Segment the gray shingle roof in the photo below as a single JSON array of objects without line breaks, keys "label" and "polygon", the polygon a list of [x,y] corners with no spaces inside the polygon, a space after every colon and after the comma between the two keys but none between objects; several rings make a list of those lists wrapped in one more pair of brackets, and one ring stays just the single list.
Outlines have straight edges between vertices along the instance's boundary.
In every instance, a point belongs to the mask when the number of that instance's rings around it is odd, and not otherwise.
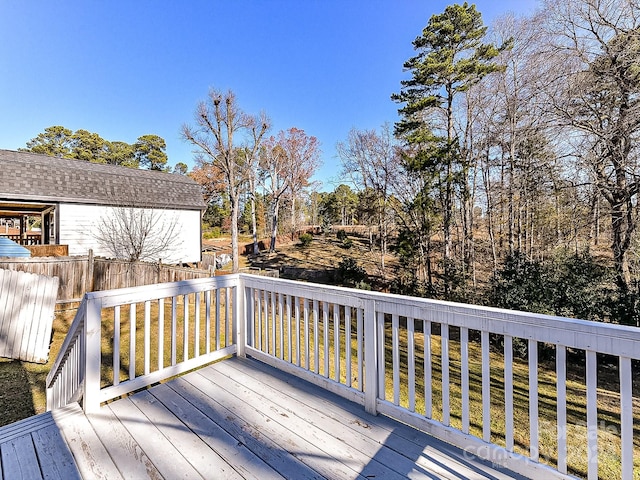
[{"label": "gray shingle roof", "polygon": [[200,186],[190,178],[181,175],[109,165],[96,164],[79,160],[60,158],[26,152],[19,152],[0,149],[0,200],[75,203],[105,205],[151,207],[177,209],[205,209]]}]

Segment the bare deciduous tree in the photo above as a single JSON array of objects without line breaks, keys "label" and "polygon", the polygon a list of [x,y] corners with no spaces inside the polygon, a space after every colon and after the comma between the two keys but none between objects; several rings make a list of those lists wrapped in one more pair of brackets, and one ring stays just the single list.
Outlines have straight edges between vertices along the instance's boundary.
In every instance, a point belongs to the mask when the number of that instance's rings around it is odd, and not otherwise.
[{"label": "bare deciduous tree", "polygon": [[567,129],[568,135],[578,147],[573,153],[591,173],[593,182],[609,207],[612,235],[612,248],[618,286],[623,295],[627,291],[631,278],[628,259],[628,252],[637,223],[637,196],[640,190],[640,99],[640,5],[634,0],[546,0],[545,5],[548,15],[548,25],[551,60],[554,70],[549,72],[549,101],[554,107],[561,125]]},{"label": "bare deciduous tree", "polygon": [[320,164],[320,147],[319,142],[316,137],[307,135],[304,130],[293,127],[287,130],[284,146],[289,162],[289,173],[287,181],[291,198],[291,226],[292,234],[295,234],[297,230],[296,205],[296,200],[300,195],[304,189],[311,186],[310,180],[313,175]]},{"label": "bare deciduous tree", "polygon": [[340,142],[337,146],[338,153],[342,163],[343,175],[350,177],[354,186],[361,193],[369,191],[374,195],[375,209],[374,213],[378,228],[380,255],[380,269],[384,280],[386,270],[385,259],[390,231],[390,224],[393,217],[391,196],[394,190],[393,180],[398,178],[393,174],[401,169],[400,160],[390,127],[387,123],[382,128],[380,133],[372,130],[368,131],[351,130],[345,143]]},{"label": "bare deciduous tree", "polygon": [[261,173],[261,182],[270,196],[272,225],[271,234],[270,251],[275,251],[276,240],[278,229],[280,202],[287,191],[291,195],[292,215],[292,225],[295,229],[295,199],[302,189],[309,185],[309,181],[319,164],[319,148],[317,138],[308,135],[302,130],[294,127],[280,132],[277,137],[271,137],[262,151],[260,163]]},{"label": "bare deciduous tree", "polygon": [[269,121],[264,114],[256,116],[248,115],[239,108],[234,92],[229,91],[224,93],[211,89],[207,100],[200,103],[195,112],[195,126],[186,125],[182,127],[182,137],[197,147],[196,158],[202,164],[215,164],[223,174],[231,207],[231,232],[234,272],[239,271],[238,219],[241,194],[247,182],[247,170],[244,164],[247,158],[254,158],[263,136],[269,128]]},{"label": "bare deciduous tree", "polygon": [[131,262],[140,261],[157,262],[161,260],[172,262],[180,260],[174,257],[181,244],[178,234],[181,228],[177,215],[163,211],[132,206],[113,207],[97,221],[94,235],[100,246],[114,258]]},{"label": "bare deciduous tree", "polygon": [[260,180],[270,200],[271,236],[269,251],[274,252],[275,248],[279,219],[279,211],[282,198],[288,187],[287,179],[286,178],[288,174],[286,153],[280,144],[280,140],[284,137],[284,132],[280,132],[277,139],[273,136],[264,142],[265,144],[261,152],[260,167],[261,171],[260,176]]}]

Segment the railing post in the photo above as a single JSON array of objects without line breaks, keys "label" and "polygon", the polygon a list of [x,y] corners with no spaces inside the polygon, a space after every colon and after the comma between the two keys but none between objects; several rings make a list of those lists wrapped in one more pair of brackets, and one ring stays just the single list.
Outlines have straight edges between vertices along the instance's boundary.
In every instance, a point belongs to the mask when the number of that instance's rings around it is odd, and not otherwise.
[{"label": "railing post", "polygon": [[233,324],[235,333],[237,352],[237,357],[246,357],[246,349],[245,349],[247,341],[246,336],[246,328],[247,318],[246,320],[247,303],[245,285],[243,278],[238,274],[238,282],[234,292],[234,297],[233,301],[234,305],[234,320]]},{"label": "railing post", "polygon": [[55,397],[53,389],[53,387],[49,385],[47,381],[46,390],[46,411],[50,411],[57,405],[54,405]]},{"label": "railing post", "polygon": [[377,415],[378,379],[378,338],[376,324],[376,309],[374,300],[365,300],[364,311],[364,340],[365,344],[364,348],[365,352],[365,383],[364,387],[365,399],[365,409],[367,413]]},{"label": "railing post", "polygon": [[83,408],[86,413],[96,412],[100,407],[99,397],[100,387],[101,349],[101,300],[85,297],[87,305],[86,308],[86,316],[84,328],[84,341],[83,358],[81,361],[84,372],[83,393]]}]

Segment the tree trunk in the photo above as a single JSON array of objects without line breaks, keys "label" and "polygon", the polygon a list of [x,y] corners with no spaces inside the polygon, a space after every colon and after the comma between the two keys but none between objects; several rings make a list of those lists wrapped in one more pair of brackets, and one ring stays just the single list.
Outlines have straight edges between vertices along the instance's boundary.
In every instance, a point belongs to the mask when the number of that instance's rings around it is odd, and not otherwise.
[{"label": "tree trunk", "polygon": [[272,224],[270,245],[269,250],[271,253],[275,252],[276,246],[276,241],[278,229],[278,225],[279,205],[280,201],[278,196],[278,198],[273,199],[273,207]]},{"label": "tree trunk", "polygon": [[491,249],[493,264],[493,274],[496,275],[498,268],[498,264],[496,244],[495,235],[493,211],[492,190],[490,175],[489,159],[487,150],[486,155],[486,164],[483,168],[482,175],[483,173],[483,179],[484,189],[486,193],[486,220]]},{"label": "tree trunk", "polygon": [[631,212],[625,212],[624,203],[621,199],[611,205],[612,211],[611,215],[612,227],[612,245],[615,269],[616,271],[616,283],[621,294],[626,294],[631,280],[627,253],[629,244],[630,230],[631,226],[626,218]]},{"label": "tree trunk", "polygon": [[237,223],[239,204],[239,193],[234,192],[230,196],[231,218],[231,230],[232,252],[232,269],[233,273],[237,273],[239,270],[239,262],[238,221]]},{"label": "tree trunk", "polygon": [[508,173],[508,188],[507,192],[508,196],[508,250],[510,255],[513,255],[515,248],[515,244],[514,240],[515,236],[515,223],[514,188],[513,184],[514,178],[514,158],[510,157]]},{"label": "tree trunk", "polygon": [[257,232],[257,228],[256,207],[255,196],[251,194],[251,217],[252,225],[253,247],[253,255],[259,255],[259,249]]},{"label": "tree trunk", "polygon": [[291,200],[291,240],[295,242],[295,237],[297,230],[295,212],[295,197],[292,193]]}]

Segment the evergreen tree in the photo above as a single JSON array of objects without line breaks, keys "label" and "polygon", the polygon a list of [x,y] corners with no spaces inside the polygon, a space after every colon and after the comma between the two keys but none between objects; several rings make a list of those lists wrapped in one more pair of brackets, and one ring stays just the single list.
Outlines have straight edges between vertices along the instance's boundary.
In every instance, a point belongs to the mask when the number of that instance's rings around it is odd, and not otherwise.
[{"label": "evergreen tree", "polygon": [[455,103],[459,95],[467,90],[484,76],[500,68],[492,61],[500,52],[493,44],[481,42],[487,31],[480,14],[473,5],[465,4],[448,6],[442,14],[432,16],[421,35],[414,40],[413,45],[417,53],[403,65],[411,74],[411,78],[402,82],[402,92],[392,95],[392,100],[405,105],[399,109],[401,120],[396,124],[395,133],[409,145],[411,153],[406,159],[409,169],[422,172],[433,179],[424,183],[434,188],[422,195],[435,195],[442,224],[445,294],[450,291],[453,266],[452,230],[455,210],[455,194],[460,193],[464,196],[468,190],[467,181],[468,166],[463,153],[459,135],[455,127]]},{"label": "evergreen tree", "polygon": [[151,170],[166,171],[168,158],[166,152],[166,144],[164,139],[156,135],[144,135],[139,137],[134,145],[135,157],[139,164],[139,165],[144,166]]},{"label": "evergreen tree", "polygon": [[36,137],[30,140],[26,144],[27,148],[19,150],[29,151],[35,153],[67,158],[72,158],[71,152],[73,141],[73,132],[62,126],[53,126],[45,128],[43,133],[38,134]]}]

